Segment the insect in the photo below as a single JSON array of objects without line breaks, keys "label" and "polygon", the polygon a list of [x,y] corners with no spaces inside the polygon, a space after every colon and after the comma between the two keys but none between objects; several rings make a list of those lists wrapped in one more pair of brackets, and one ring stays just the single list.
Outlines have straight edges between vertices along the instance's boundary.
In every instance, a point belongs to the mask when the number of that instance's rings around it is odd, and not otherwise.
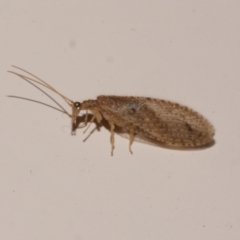
[{"label": "insect", "polygon": [[[116,126],[121,128],[126,133],[129,140],[129,151],[132,153],[131,147],[134,140],[142,140],[147,143],[157,142],[161,145],[174,148],[181,148],[185,149],[202,147],[212,142],[215,131],[213,125],[205,118],[200,114],[193,110],[187,107],[174,102],[152,98],[142,97],[135,97],[131,96],[127,97],[123,96],[98,96],[96,100],[86,100],[82,102],[75,102],[60,93],[47,83],[34,75],[18,67],[12,66],[28,74],[33,78],[11,71],[8,71],[28,81],[36,83],[43,86],[59,95],[72,109],[71,119],[73,128],[74,129],[87,127],[85,131],[87,130],[91,123],[95,121],[100,124],[104,118],[107,121],[110,127],[111,153],[113,156],[114,144],[114,131]],[[83,124],[76,126],[77,118],[82,110],[86,110],[85,119]],[[92,117],[88,126],[88,111],[92,112]],[[76,132],[73,129],[73,135]]]}]

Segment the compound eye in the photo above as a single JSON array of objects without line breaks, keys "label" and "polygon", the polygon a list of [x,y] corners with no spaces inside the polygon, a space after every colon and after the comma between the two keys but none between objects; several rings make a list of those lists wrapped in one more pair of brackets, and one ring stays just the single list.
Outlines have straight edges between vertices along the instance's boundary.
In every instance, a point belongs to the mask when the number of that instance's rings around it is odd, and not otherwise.
[{"label": "compound eye", "polygon": [[81,105],[81,103],[79,102],[75,102],[74,105],[75,108],[79,109]]}]

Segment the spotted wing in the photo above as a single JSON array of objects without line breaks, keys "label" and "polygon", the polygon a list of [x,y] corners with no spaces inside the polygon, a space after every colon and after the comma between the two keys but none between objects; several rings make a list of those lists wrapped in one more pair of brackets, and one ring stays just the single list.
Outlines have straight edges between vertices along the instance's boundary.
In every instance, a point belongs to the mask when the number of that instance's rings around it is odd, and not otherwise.
[{"label": "spotted wing", "polygon": [[[214,133],[214,129],[210,122],[197,112],[185,106],[173,102],[151,98],[135,97],[102,96],[104,99],[104,103],[101,107],[103,115],[108,121],[111,120],[117,125],[129,131],[133,128],[137,136],[143,136],[147,139],[152,139],[167,145],[179,147],[199,147],[207,144],[213,140]],[[99,97],[100,102],[103,100]]]}]

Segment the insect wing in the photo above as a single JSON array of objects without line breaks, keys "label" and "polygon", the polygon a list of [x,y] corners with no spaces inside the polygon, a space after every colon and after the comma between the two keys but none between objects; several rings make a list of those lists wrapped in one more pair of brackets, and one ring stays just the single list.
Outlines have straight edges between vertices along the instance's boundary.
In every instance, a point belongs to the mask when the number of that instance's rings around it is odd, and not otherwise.
[{"label": "insect wing", "polygon": [[[126,129],[126,134],[132,126],[133,127],[136,135],[136,140],[152,143],[152,140],[156,140],[161,143],[172,146],[179,147],[199,147],[211,142],[214,135],[214,128],[203,116],[189,108],[173,102],[150,98],[138,97],[126,97],[108,96],[103,108],[110,112],[112,117],[117,125]],[[121,135],[128,136],[122,133]]]}]

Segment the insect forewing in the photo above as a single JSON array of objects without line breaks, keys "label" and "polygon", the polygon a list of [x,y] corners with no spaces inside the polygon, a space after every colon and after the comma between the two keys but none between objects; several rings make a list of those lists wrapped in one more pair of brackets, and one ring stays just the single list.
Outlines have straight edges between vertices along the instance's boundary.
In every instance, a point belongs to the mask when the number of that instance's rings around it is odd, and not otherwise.
[{"label": "insect forewing", "polygon": [[149,139],[154,139],[162,143],[178,147],[195,147],[202,146],[212,141],[214,134],[214,128],[202,115],[185,106],[173,102],[151,98],[135,97],[128,97],[106,96],[104,100],[105,104],[100,106],[108,113],[111,113],[111,117],[116,123],[116,124],[125,128],[126,132],[133,127],[138,139],[144,139],[145,143],[149,137]]}]

